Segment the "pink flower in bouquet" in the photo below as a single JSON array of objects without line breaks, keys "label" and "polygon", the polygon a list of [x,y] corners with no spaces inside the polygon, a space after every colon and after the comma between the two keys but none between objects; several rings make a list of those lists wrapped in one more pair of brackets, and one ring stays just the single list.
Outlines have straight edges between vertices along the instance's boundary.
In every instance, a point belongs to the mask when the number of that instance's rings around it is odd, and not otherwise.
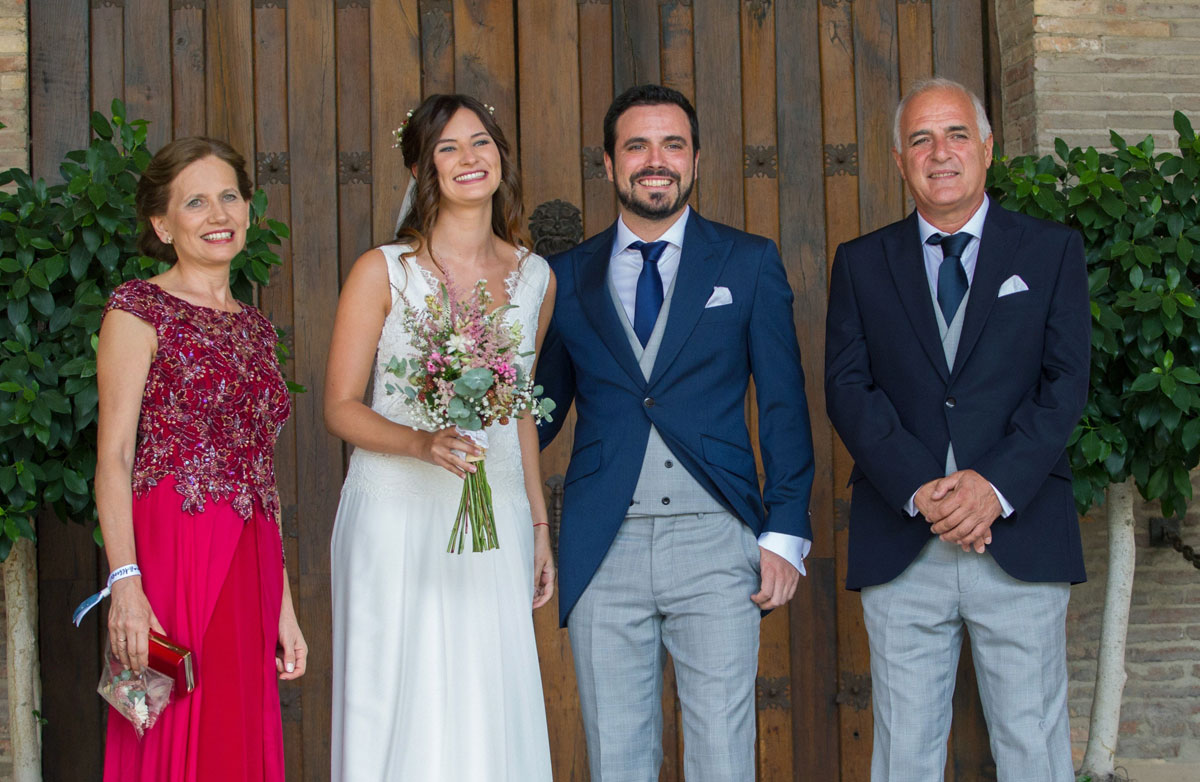
[{"label": "pink flower in bouquet", "polygon": [[[399,388],[387,385],[388,392],[403,391],[419,422],[432,431],[455,425],[463,434],[485,437],[485,428],[494,424],[504,425],[528,412],[537,418],[548,418],[554,407],[552,400],[540,399],[541,390],[518,364],[523,338],[520,321],[509,321],[506,314],[514,305],[491,308],[492,298],[483,279],[461,298],[453,287],[441,286],[438,294],[427,296],[423,311],[408,304],[403,315],[416,356],[402,361],[393,357],[386,370],[409,384]],[[464,479],[463,493],[447,551],[462,551],[465,532],[470,528],[474,552],[497,548],[490,488],[482,460],[475,471]]]}]

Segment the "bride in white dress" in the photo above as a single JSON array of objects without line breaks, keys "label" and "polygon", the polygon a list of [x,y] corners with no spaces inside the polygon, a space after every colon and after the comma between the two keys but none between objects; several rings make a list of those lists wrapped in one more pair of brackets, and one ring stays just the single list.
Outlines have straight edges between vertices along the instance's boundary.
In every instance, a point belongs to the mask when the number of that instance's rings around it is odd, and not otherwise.
[{"label": "bride in white dress", "polygon": [[[552,779],[546,721],[531,611],[552,598],[555,573],[539,476],[537,434],[530,415],[490,428],[486,465],[493,496],[498,550],[452,554],[445,552],[468,464],[462,456],[478,449],[451,429],[434,432],[416,430],[403,393],[388,393],[384,386],[405,382],[383,372],[390,359],[414,354],[401,318],[406,304],[423,308],[425,296],[447,281],[464,291],[483,279],[496,304],[517,304],[505,316],[521,322],[527,373],[553,310],[554,279],[544,259],[514,245],[521,217],[519,180],[501,132],[482,103],[463,95],[434,95],[422,102],[403,130],[402,151],[416,182],[396,243],[362,254],[343,286],[332,339],[325,392],[325,420],[330,431],[354,446],[332,536],[333,658],[332,779],[336,782],[540,782]],[[372,372],[375,382],[370,408],[362,402]]]}]

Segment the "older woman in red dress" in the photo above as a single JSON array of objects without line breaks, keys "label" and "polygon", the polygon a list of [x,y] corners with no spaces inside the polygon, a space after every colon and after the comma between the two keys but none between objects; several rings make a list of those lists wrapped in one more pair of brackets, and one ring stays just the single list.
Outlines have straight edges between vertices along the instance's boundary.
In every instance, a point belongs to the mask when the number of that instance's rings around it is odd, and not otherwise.
[{"label": "older woman in red dress", "polygon": [[96,497],[110,570],[136,574],[113,582],[108,627],[111,648],[122,663],[136,671],[148,663],[148,633],[152,629],[193,650],[199,670],[197,689],[173,701],[139,742],[129,722],[109,713],[104,779],[142,782],[247,781],[282,782],[284,775],[280,706],[275,678],[294,679],[304,674],[307,648],[297,623],[283,563],[273,456],[276,438],[290,411],[288,392],[274,360],[275,331],[263,314],[233,298],[229,283],[230,263],[245,245],[251,188],[242,157],[222,141],[188,137],[170,143],[155,156],[138,186],[137,207],[146,227],[140,241],[144,254],[174,263],[169,270],[149,280],[132,280],[115,289],[106,310],[97,351],[99,419]]}]

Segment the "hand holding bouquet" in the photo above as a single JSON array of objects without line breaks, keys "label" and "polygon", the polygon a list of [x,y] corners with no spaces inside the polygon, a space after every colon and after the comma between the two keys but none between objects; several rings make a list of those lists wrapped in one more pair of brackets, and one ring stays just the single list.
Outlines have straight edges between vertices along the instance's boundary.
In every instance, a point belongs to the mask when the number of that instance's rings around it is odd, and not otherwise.
[{"label": "hand holding bouquet", "polygon": [[[410,359],[392,358],[385,370],[408,383],[397,386],[386,383],[388,393],[402,391],[420,423],[435,431],[451,426],[485,450],[487,446],[486,427],[494,423],[504,425],[528,411],[537,419],[549,420],[555,405],[551,399],[541,398],[542,390],[518,364],[522,334],[521,323],[505,321],[505,313],[516,305],[508,304],[489,311],[493,300],[481,279],[468,294],[458,299],[446,285],[439,285],[439,292],[426,297],[424,310],[407,305],[402,316],[416,356]],[[477,472],[467,473],[447,552],[462,553],[468,527],[474,552],[498,548],[492,500],[483,457],[478,458]]]}]

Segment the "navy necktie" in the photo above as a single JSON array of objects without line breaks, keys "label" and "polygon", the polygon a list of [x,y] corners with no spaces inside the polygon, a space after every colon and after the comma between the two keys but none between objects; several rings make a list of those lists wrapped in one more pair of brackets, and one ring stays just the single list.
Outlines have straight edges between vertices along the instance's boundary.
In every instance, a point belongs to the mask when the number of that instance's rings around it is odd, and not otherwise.
[{"label": "navy necktie", "polygon": [[637,281],[635,302],[634,331],[643,346],[647,343],[654,328],[664,297],[663,285],[658,267],[658,263],[668,245],[666,241],[645,242],[637,241],[629,245],[629,249],[639,250],[643,258],[643,265]]},{"label": "navy necktie", "polygon": [[940,245],[943,253],[943,260],[939,268],[937,292],[937,300],[947,325],[951,323],[969,286],[965,270],[961,262],[961,257],[972,237],[969,233],[961,232],[950,235],[935,233],[928,238],[926,243],[932,245]]}]

